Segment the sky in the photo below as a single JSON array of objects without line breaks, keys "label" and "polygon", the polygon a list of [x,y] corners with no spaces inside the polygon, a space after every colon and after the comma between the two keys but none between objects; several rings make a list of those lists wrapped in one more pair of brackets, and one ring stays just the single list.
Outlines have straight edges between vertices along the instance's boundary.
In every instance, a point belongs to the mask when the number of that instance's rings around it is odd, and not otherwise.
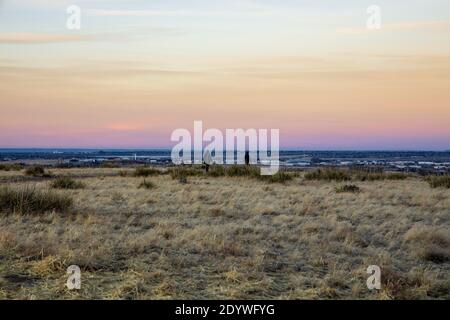
[{"label": "sky", "polygon": [[[280,129],[281,148],[321,150],[450,150],[450,2],[446,0],[351,0],[347,1],[323,0],[190,0],[0,0],[0,147],[163,148],[172,146],[171,133],[178,128],[193,130],[193,121],[202,120],[204,128]],[[66,25],[69,14],[65,11],[70,4],[81,7],[81,30],[69,30]],[[381,10],[381,29],[367,29],[367,7],[377,5]]]}]

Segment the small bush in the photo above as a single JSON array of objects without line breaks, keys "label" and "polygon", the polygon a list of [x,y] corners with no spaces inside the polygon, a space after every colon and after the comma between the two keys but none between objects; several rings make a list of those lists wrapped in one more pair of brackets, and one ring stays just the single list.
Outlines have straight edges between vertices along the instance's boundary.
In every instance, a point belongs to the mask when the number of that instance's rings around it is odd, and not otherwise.
[{"label": "small bush", "polygon": [[260,167],[254,166],[241,165],[221,166],[215,166],[217,165],[211,167],[209,173],[208,171],[208,176],[217,177],[227,176],[230,177],[246,177],[255,178],[259,180],[264,181],[271,183],[284,183],[290,180],[292,180],[293,176],[285,171],[279,171],[273,175],[261,175]]},{"label": "small bush", "polygon": [[35,176],[33,177],[41,176],[41,177],[46,175],[45,169],[41,166],[30,166],[32,167],[28,167],[25,171],[25,174],[29,176]]},{"label": "small bush", "polygon": [[4,213],[34,214],[52,211],[64,212],[70,209],[73,204],[73,200],[67,196],[58,194],[50,190],[39,190],[34,187],[26,186],[24,187],[14,189],[7,187],[0,188],[0,210]]},{"label": "small bush", "polygon": [[174,180],[182,178],[186,178],[189,176],[198,176],[203,175],[203,172],[200,167],[199,169],[192,167],[180,166],[175,167],[169,170],[171,176]]},{"label": "small bush", "polygon": [[120,171],[119,171],[118,175],[121,177],[127,177],[128,175],[128,171],[122,170]]},{"label": "small bush", "polygon": [[360,188],[358,186],[354,185],[344,185],[342,186],[336,187],[335,190],[338,193],[358,193],[360,192]]},{"label": "small bush", "polygon": [[138,177],[142,177],[155,176],[161,174],[161,171],[157,169],[149,167],[139,167],[135,169],[134,176]]},{"label": "small bush", "polygon": [[419,249],[418,256],[423,260],[432,262],[437,264],[444,263],[450,261],[450,254],[448,249],[435,245],[429,245],[429,246]]},{"label": "small bush", "polygon": [[442,176],[430,176],[426,179],[432,188],[440,188],[438,187],[446,188],[450,188],[450,175],[444,175]]},{"label": "small bush", "polygon": [[238,165],[232,165],[226,168],[226,175],[232,177],[237,177],[244,176],[255,177],[260,176],[260,170],[259,168],[254,166]]},{"label": "small bush", "polygon": [[385,176],[386,178],[384,179],[389,180],[404,180],[408,178],[409,176],[408,174],[402,173],[386,173]]},{"label": "small bush", "polygon": [[215,177],[221,177],[226,175],[226,170],[224,166],[220,165],[211,165],[208,174],[208,176]]},{"label": "small bush", "polygon": [[183,184],[187,184],[188,182],[187,177],[185,176],[180,176],[178,179],[179,183]]},{"label": "small bush", "polygon": [[19,164],[0,164],[0,171],[19,171],[23,169],[23,166]]},{"label": "small bush", "polygon": [[339,169],[330,168],[328,169],[317,169],[313,171],[309,172],[305,174],[305,179],[310,180],[315,180],[336,181],[346,181],[351,180],[351,176],[348,171],[341,170]]},{"label": "small bush", "polygon": [[57,189],[80,189],[84,188],[84,184],[73,179],[69,177],[60,177],[51,183],[51,187]]},{"label": "small bush", "polygon": [[152,189],[156,188],[156,185],[150,181],[146,181],[145,178],[143,182],[142,181],[138,188]]},{"label": "small bush", "polygon": [[262,175],[260,174],[257,176],[259,180],[265,181],[269,183],[284,183],[293,179],[293,176],[287,173],[286,171],[281,171],[281,170],[276,173],[277,174],[271,175]]},{"label": "small bush", "polygon": [[101,169],[102,168],[119,168],[121,167],[119,163],[115,161],[105,161],[100,164]]},{"label": "small bush", "polygon": [[367,172],[360,172],[355,175],[355,180],[362,181],[372,181],[393,180],[403,180],[409,177],[407,176],[409,175],[402,173],[385,173],[381,172],[377,173]]}]

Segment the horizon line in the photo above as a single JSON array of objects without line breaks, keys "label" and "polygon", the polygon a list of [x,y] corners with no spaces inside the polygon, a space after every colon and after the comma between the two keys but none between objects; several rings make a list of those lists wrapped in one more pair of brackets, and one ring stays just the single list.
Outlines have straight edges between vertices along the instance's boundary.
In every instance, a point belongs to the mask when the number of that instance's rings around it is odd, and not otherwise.
[{"label": "horizon line", "polygon": [[[161,151],[169,151],[173,148],[169,147],[4,147],[0,146],[0,151],[3,150],[52,150],[56,151],[61,150],[96,150],[103,151],[101,150],[113,151],[117,150],[134,151],[152,151],[156,150]],[[448,149],[357,149],[359,148],[351,149],[326,149],[296,148],[289,147],[285,148],[279,148],[279,151],[294,151],[317,152],[386,152],[450,152],[450,148]],[[191,149],[191,152],[200,151],[200,150]],[[225,150],[224,148],[223,152],[232,151],[230,150]],[[247,150],[233,150],[236,151],[249,151]]]}]

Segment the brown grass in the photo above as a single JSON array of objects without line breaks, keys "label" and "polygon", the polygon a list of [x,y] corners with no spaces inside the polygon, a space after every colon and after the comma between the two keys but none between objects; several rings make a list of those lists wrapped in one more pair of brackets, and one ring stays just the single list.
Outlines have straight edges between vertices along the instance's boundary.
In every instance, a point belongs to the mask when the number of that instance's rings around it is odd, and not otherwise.
[{"label": "brown grass", "polygon": [[[137,187],[140,181],[132,176],[119,176],[116,169],[51,169],[58,176],[84,176],[85,189],[52,191],[75,200],[69,216],[55,210],[28,215],[8,214],[0,218],[0,298],[81,299],[214,299],[450,299],[448,269],[450,189],[432,189],[421,179],[362,181],[357,184],[364,191],[358,194],[334,192],[341,184],[335,181],[307,180],[303,174],[295,175],[288,172],[292,179],[282,184],[272,184],[242,175],[211,177],[202,173],[189,175],[189,184],[179,184],[177,176],[153,175],[150,181],[158,187],[151,190]],[[369,291],[366,286],[366,268],[374,263],[382,268],[382,291]],[[82,273],[82,290],[70,291],[65,288],[66,268],[73,264],[80,266]],[[35,190],[46,190],[47,182],[38,180]],[[16,190],[26,186],[21,183],[11,183],[8,188]],[[5,172],[0,174],[14,181],[13,173]],[[7,212],[15,206],[7,205]]]},{"label": "brown grass", "polygon": [[40,177],[45,176],[46,174],[44,167],[40,166],[30,166],[25,169],[25,175],[29,176]]},{"label": "brown grass", "polygon": [[51,186],[52,188],[59,189],[81,189],[85,187],[86,186],[82,183],[70,177],[58,177],[56,180],[52,181]]},{"label": "brown grass", "polygon": [[40,190],[33,186],[26,186],[18,188],[2,187],[0,190],[0,210],[5,214],[17,213],[20,214],[28,214],[32,213],[37,214],[42,214],[49,211],[56,211],[63,212],[68,210],[72,205],[72,199],[66,196],[55,193],[49,190]]},{"label": "brown grass", "polygon": [[23,166],[19,164],[16,164],[12,163],[14,164],[0,164],[0,171],[19,171],[23,169]]},{"label": "brown grass", "polygon": [[427,177],[427,180],[431,187],[435,188],[439,188],[440,187],[449,189],[450,187],[450,175],[444,175],[442,176],[431,176]]}]

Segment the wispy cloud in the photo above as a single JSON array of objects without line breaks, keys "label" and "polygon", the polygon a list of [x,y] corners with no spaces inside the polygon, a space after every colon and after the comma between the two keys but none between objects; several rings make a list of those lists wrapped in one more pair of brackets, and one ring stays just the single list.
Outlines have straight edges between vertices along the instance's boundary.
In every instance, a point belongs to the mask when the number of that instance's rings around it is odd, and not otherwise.
[{"label": "wispy cloud", "polygon": [[413,22],[391,23],[386,23],[382,24],[380,29],[376,30],[371,30],[367,28],[355,28],[351,27],[347,28],[340,28],[336,31],[341,34],[352,34],[356,35],[361,34],[365,34],[376,31],[377,32],[389,32],[398,31],[421,30],[450,30],[450,21],[411,21]]},{"label": "wispy cloud", "polygon": [[[226,10],[222,9],[214,10],[141,10],[117,10],[91,9],[87,10],[88,15],[95,16],[127,17],[255,17],[278,16],[282,17],[285,16],[312,17],[316,16],[313,13],[304,11],[294,10],[290,10],[275,8],[268,8],[263,7],[259,8],[244,8]],[[330,16],[328,13],[321,16]]]},{"label": "wispy cloud", "polygon": [[38,33],[0,33],[0,44],[28,44],[51,43],[71,42],[78,41],[87,41],[92,40],[93,37],[88,35],[70,34],[60,34]]}]

